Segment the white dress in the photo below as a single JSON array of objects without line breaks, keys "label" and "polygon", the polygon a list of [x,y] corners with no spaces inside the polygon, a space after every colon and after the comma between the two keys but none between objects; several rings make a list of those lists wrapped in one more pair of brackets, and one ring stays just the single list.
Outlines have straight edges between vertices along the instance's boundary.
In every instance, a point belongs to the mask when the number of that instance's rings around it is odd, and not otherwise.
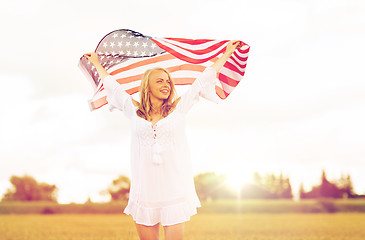
[{"label": "white dress", "polygon": [[190,108],[199,100],[199,94],[215,92],[216,69],[208,67],[194,82],[181,97],[175,109],[166,117],[160,120],[154,125],[150,122],[140,117],[136,113],[137,107],[133,104],[131,96],[123,90],[122,86],[116,81],[113,76],[109,76],[104,79],[104,84],[107,94],[107,100],[110,106],[121,110],[131,121],[132,130],[131,149],[131,186],[128,204],[124,210],[124,214],[131,215],[136,223],[148,226],[154,225],[160,222],[164,226],[172,225],[184,222],[190,220],[191,216],[197,213],[197,208],[201,205],[196,193],[195,188],[192,167],[185,131],[186,126],[185,117]]}]

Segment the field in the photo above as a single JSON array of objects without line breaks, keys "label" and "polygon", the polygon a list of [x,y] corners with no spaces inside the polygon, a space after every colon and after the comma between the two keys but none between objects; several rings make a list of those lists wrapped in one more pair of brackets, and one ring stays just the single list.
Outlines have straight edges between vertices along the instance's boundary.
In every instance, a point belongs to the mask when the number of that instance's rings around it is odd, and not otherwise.
[{"label": "field", "polygon": [[[185,227],[185,240],[216,240],[220,239],[239,240],[313,240],[365,240],[365,213],[359,213],[309,213],[305,214],[295,213],[269,214],[262,213],[228,214],[217,214],[199,213],[188,222]],[[59,214],[45,215],[31,214],[21,215],[5,214],[0,216],[0,240],[7,240],[125,240],[138,240],[133,221],[130,216],[119,214]],[[163,236],[161,227],[161,236]]]},{"label": "field", "polygon": [[[255,200],[218,200],[210,202],[202,202],[202,207],[198,209],[198,213],[240,213],[244,214],[251,213],[335,213],[350,212],[365,213],[365,203],[364,199],[349,200],[345,199],[341,200],[326,199],[312,200],[306,200],[296,201],[279,199],[275,200]],[[102,203],[72,204],[59,204],[51,202],[0,202],[0,214],[81,214],[79,213],[88,214],[118,214],[122,212],[127,203],[126,202],[114,201],[116,202]]]}]

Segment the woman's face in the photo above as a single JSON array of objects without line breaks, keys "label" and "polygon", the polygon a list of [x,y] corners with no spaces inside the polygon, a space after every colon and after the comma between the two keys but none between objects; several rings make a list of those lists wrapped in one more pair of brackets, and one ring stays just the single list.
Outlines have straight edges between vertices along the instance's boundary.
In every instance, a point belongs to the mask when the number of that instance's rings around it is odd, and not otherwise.
[{"label": "woman's face", "polygon": [[166,72],[160,70],[156,70],[151,73],[149,77],[149,89],[152,96],[150,97],[158,98],[156,99],[163,100],[168,99],[171,89],[171,83],[168,76]]}]

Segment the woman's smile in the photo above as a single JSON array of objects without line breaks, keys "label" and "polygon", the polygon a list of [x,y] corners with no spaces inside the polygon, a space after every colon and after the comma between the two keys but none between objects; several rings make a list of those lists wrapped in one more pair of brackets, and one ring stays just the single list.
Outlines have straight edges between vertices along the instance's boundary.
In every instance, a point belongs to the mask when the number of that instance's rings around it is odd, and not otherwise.
[{"label": "woman's smile", "polygon": [[163,89],[159,91],[162,92],[164,94],[169,94],[169,89]]}]

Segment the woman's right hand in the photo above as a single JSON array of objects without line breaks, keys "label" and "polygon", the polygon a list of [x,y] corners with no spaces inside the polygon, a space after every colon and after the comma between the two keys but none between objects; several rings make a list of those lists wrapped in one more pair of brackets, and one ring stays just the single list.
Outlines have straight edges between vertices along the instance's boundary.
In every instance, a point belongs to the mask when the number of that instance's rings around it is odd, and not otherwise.
[{"label": "woman's right hand", "polygon": [[102,80],[107,76],[109,75],[109,74],[100,63],[98,59],[98,57],[97,53],[93,52],[89,53],[82,55],[87,58],[90,63],[95,67],[99,75]]},{"label": "woman's right hand", "polygon": [[91,53],[84,54],[84,56],[88,59],[91,64],[96,65],[94,64],[99,63],[98,56],[95,52],[91,52]]}]

